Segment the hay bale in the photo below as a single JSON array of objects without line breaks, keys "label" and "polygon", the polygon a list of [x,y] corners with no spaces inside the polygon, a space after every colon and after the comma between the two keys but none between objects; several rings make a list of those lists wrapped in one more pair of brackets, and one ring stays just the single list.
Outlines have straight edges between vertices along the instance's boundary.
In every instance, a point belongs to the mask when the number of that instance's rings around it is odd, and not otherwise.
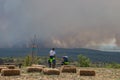
[{"label": "hay bale", "polygon": [[2,69],[7,69],[7,67],[0,67],[0,73]]},{"label": "hay bale", "polygon": [[76,67],[72,65],[65,65],[61,67],[61,72],[66,73],[76,73],[77,71]]},{"label": "hay bale", "polygon": [[85,70],[80,70],[80,76],[95,76],[95,71]]},{"label": "hay bale", "polygon": [[7,65],[6,67],[9,69],[15,69],[16,66],[14,65]]},{"label": "hay bale", "polygon": [[43,71],[44,74],[49,75],[60,75],[60,73],[59,69],[51,68],[44,68]]},{"label": "hay bale", "polygon": [[37,65],[33,64],[32,67],[39,67],[46,68],[46,66],[44,65]]},{"label": "hay bale", "polygon": [[18,69],[2,69],[1,71],[1,75],[4,76],[13,76],[20,75],[20,70]]},{"label": "hay bale", "polygon": [[41,67],[28,67],[27,70],[27,72],[42,72],[43,68]]}]

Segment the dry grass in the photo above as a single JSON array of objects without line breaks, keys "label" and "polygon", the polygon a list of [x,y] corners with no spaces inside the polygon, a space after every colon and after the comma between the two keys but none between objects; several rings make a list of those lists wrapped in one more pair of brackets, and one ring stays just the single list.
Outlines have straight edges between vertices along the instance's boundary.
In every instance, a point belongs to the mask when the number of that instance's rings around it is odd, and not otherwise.
[{"label": "dry grass", "polygon": [[[77,73],[62,73],[59,75],[45,75],[41,73],[26,73],[25,69],[22,68],[21,70],[22,72],[20,76],[0,76],[0,80],[120,80],[120,69],[114,69],[100,68],[77,68]],[[97,73],[96,74],[95,76],[80,76],[79,73],[80,70],[93,70]]]}]

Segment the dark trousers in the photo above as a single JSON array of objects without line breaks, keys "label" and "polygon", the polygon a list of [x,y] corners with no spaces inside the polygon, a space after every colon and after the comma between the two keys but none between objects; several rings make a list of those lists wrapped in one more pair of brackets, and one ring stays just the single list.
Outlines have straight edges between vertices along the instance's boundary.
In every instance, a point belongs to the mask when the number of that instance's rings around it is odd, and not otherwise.
[{"label": "dark trousers", "polygon": [[48,59],[48,64],[50,68],[53,67],[51,68],[55,68],[56,62],[55,58],[53,57],[55,56],[50,56],[49,61]]}]

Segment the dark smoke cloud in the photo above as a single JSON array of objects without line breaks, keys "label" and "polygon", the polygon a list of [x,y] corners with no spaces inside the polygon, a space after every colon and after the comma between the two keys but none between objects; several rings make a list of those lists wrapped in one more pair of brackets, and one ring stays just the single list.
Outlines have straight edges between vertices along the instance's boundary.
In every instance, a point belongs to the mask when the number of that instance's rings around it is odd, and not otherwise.
[{"label": "dark smoke cloud", "polygon": [[111,48],[109,49],[115,48],[120,46],[120,31],[119,33],[120,27],[120,14],[120,1],[118,0],[0,0],[0,47],[11,47],[17,44],[21,44],[21,43],[30,41],[30,40],[34,35],[34,34],[38,35],[39,40],[39,44],[44,47],[55,47],[74,48],[78,47],[76,48],[82,47],[98,49],[101,48]]}]

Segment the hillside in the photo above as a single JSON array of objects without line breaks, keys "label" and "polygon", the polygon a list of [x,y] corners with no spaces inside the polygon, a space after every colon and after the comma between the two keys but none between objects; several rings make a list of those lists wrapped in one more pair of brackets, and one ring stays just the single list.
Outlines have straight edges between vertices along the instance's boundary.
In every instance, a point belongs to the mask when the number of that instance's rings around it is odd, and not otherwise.
[{"label": "hillside", "polygon": [[[71,59],[76,60],[77,60],[77,56],[80,54],[82,54],[88,57],[93,61],[91,62],[109,62],[107,63],[115,62],[120,63],[120,58],[119,60],[120,56],[120,52],[110,52],[95,50],[82,48],[68,49],[61,48],[57,48],[56,51],[58,57],[61,57],[65,55],[68,55]],[[0,57],[22,57],[30,54],[31,53],[31,49],[29,48],[0,48]],[[48,55],[50,48],[41,48],[37,50],[39,51],[38,52],[37,55],[40,56],[48,56]]]}]

